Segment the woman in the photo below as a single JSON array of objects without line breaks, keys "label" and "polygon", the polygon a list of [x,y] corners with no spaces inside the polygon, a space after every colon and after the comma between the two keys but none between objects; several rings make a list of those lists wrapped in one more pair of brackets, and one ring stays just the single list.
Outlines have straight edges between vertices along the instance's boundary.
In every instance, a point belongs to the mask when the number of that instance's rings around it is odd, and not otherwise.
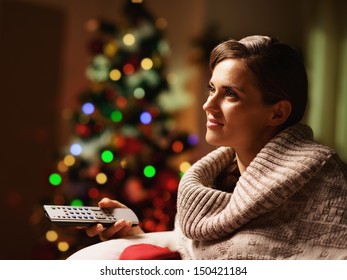
[{"label": "woman", "polygon": [[[203,107],[207,116],[207,125],[206,139],[208,143],[219,147],[196,163],[186,172],[179,185],[177,206],[178,210],[175,231],[180,254],[183,259],[347,259],[347,168],[332,149],[314,142],[311,128],[299,123],[304,114],[307,101],[307,79],[305,69],[300,57],[295,50],[275,39],[264,36],[249,36],[239,41],[229,40],[220,44],[211,52],[210,65],[212,76],[208,85],[209,95]],[[121,236],[142,233],[139,227],[132,228],[126,221],[121,221],[105,231],[100,225],[88,229],[87,233],[91,236],[98,234],[103,240]],[[101,207],[126,207],[115,201],[106,199],[100,202]]]}]

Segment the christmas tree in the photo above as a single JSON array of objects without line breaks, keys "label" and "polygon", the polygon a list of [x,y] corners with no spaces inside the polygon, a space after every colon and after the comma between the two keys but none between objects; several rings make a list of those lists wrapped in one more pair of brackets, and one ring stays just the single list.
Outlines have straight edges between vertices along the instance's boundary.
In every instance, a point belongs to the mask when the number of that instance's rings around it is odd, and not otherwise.
[{"label": "christmas tree", "polygon": [[[172,230],[176,211],[176,195],[180,176],[190,165],[189,161],[181,155],[198,143],[197,137],[186,132],[180,132],[176,127],[175,114],[166,108],[175,100],[170,100],[170,86],[166,60],[170,53],[170,49],[164,35],[166,23],[164,19],[153,17],[146,9],[144,4],[127,1],[123,10],[127,21],[116,23],[95,19],[89,21],[86,26],[93,36],[89,46],[91,60],[86,70],[86,75],[91,85],[79,95],[78,106],[71,112],[70,117],[73,128],[71,143],[61,151],[49,175],[49,181],[53,196],[46,200],[44,204],[75,205],[95,205],[103,196],[118,200],[134,210],[141,222],[141,226],[146,232]],[[51,225],[46,225],[44,235],[41,240],[41,249],[35,258],[64,258],[73,252],[99,240],[85,237],[85,233],[75,229],[61,228]],[[42,209],[36,211],[36,216],[40,216],[42,220],[39,226],[48,221],[37,213]]]}]

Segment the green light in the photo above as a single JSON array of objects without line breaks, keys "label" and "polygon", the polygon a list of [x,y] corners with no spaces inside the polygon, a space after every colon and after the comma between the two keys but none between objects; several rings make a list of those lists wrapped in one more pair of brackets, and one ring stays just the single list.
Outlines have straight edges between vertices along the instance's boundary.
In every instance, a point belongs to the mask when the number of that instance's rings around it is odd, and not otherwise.
[{"label": "green light", "polygon": [[78,199],[75,199],[71,202],[71,206],[83,206],[83,204],[82,200]]},{"label": "green light", "polygon": [[113,161],[114,157],[113,153],[109,150],[106,150],[102,152],[101,157],[102,161],[106,163],[109,163]]},{"label": "green light", "polygon": [[49,180],[50,184],[55,185],[53,186],[57,186],[61,184],[62,180],[61,176],[60,175],[56,173],[52,173],[49,177]]},{"label": "green light", "polygon": [[155,176],[156,172],[156,170],[153,166],[149,165],[145,167],[143,172],[144,174],[147,178],[151,178]]},{"label": "green light", "polygon": [[112,121],[118,123],[116,122],[120,122],[123,118],[123,115],[121,111],[116,110],[114,111],[113,111],[111,115],[111,119]]}]

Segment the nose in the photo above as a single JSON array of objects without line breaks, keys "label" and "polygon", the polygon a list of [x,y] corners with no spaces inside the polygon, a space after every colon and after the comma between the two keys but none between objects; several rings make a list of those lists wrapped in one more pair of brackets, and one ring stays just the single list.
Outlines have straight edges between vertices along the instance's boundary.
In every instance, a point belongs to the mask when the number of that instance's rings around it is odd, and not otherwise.
[{"label": "nose", "polygon": [[212,112],[213,111],[217,111],[219,108],[218,96],[215,92],[214,94],[209,96],[206,101],[203,105],[203,110],[207,112],[208,111]]}]

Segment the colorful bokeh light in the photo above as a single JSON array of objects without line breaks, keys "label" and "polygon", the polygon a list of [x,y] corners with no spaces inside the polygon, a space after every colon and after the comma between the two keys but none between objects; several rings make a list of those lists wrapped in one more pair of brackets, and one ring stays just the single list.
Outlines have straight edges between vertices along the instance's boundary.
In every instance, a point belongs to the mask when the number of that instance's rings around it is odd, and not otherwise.
[{"label": "colorful bokeh light", "polygon": [[76,160],[74,156],[70,155],[67,155],[65,156],[63,161],[66,166],[73,166],[75,164]]},{"label": "colorful bokeh light", "polygon": [[84,104],[83,103],[82,109],[83,113],[87,115],[90,115],[91,114],[95,111],[95,107],[92,103],[88,102]]},{"label": "colorful bokeh light", "polygon": [[77,156],[81,154],[82,152],[82,148],[80,144],[72,144],[70,147],[70,151],[72,155]]},{"label": "colorful bokeh light", "polygon": [[57,246],[59,251],[64,252],[66,252],[69,248],[70,247],[68,243],[66,241],[63,241],[59,242]]},{"label": "colorful bokeh light", "polygon": [[145,177],[150,178],[154,177],[156,173],[156,171],[155,167],[151,165],[147,165],[144,169],[143,174],[144,172]]},{"label": "colorful bokeh light", "polygon": [[145,58],[141,61],[141,65],[142,69],[146,70],[150,70],[153,66],[153,61],[149,58]]},{"label": "colorful bokeh light", "polygon": [[104,173],[99,173],[95,176],[97,177],[95,178],[97,183],[100,184],[105,184],[107,181],[107,175]]},{"label": "colorful bokeh light", "polygon": [[101,158],[103,162],[108,163],[112,162],[114,158],[114,156],[113,152],[109,150],[106,150],[101,153]]},{"label": "colorful bokeh light", "polygon": [[140,115],[140,119],[141,123],[146,125],[151,123],[152,119],[152,117],[150,113],[148,112],[144,112]]},{"label": "colorful bokeh light", "polygon": [[195,146],[199,143],[199,137],[197,135],[193,134],[191,134],[190,136],[189,134],[188,140],[187,140],[190,145]]},{"label": "colorful bokeh light", "polygon": [[117,110],[116,110],[112,112],[111,115],[111,120],[116,123],[120,122],[123,118],[123,115],[121,111]]},{"label": "colorful bokeh light", "polygon": [[133,34],[129,33],[128,33],[124,35],[123,40],[124,44],[128,46],[130,46],[134,44],[135,42],[135,36]]},{"label": "colorful bokeh light", "polygon": [[71,206],[83,206],[83,201],[80,199],[75,199],[71,202]]},{"label": "colorful bokeh light", "polygon": [[112,81],[116,81],[120,80],[122,76],[121,72],[117,69],[114,69],[110,71],[109,76]]},{"label": "colorful bokeh light", "polygon": [[57,240],[58,239],[58,235],[56,231],[52,230],[50,230],[46,232],[46,238],[49,242],[53,242]]},{"label": "colorful bokeh light", "polygon": [[185,173],[191,166],[192,165],[188,162],[182,162],[179,167],[180,171],[183,173]]},{"label": "colorful bokeh light", "polygon": [[57,186],[61,184],[62,180],[62,177],[57,173],[53,173],[49,176],[49,180],[50,184],[54,185],[52,186]]}]

